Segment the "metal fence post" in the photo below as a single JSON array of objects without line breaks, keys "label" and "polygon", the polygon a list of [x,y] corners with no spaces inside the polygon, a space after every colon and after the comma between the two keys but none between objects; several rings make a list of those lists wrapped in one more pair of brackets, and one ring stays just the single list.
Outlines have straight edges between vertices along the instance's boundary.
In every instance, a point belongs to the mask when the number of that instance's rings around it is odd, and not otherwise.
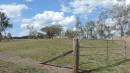
[{"label": "metal fence post", "polygon": [[73,73],[79,73],[79,50],[80,46],[79,43],[79,39],[78,38],[74,38],[73,41],[73,50],[74,58],[74,62]]}]

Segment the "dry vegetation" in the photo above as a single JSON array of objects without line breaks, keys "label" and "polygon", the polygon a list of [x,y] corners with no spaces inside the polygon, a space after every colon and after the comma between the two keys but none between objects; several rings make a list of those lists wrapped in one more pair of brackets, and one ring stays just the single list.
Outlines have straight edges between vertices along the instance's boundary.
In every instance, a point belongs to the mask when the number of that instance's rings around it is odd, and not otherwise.
[{"label": "dry vegetation", "polygon": [[[129,67],[130,69],[130,63],[129,59],[124,59],[124,53],[123,46],[111,41],[108,42],[109,47],[115,47],[113,48],[109,48],[109,57],[107,60],[106,48],[80,48],[81,52],[79,53],[83,56],[80,57],[80,61],[81,65],[80,68],[84,70],[92,70],[92,73],[128,73],[130,72]],[[22,57],[23,58],[30,58],[36,61],[44,62],[45,61],[58,55],[67,51],[72,50],[72,40],[68,39],[44,39],[42,40],[21,40],[6,42],[1,42],[0,45],[0,50],[1,52],[5,52],[9,54],[11,54]],[[50,63],[53,64],[59,65],[72,67],[73,62],[73,58],[72,54],[71,54],[67,56],[56,60],[56,61]],[[81,46],[88,46],[102,47],[106,47],[106,41],[102,40],[81,40]],[[128,54],[130,51],[128,52],[127,50]],[[31,73],[33,72],[28,72]],[[13,70],[12,68],[11,70]],[[24,73],[23,71],[22,73]],[[37,71],[36,73],[38,73]]]}]

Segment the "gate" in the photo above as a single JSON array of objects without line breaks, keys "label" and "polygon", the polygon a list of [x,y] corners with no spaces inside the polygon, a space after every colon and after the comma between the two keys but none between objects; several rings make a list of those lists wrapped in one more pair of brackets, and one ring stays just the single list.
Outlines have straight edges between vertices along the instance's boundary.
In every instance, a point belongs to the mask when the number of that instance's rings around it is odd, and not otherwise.
[{"label": "gate", "polygon": [[[126,40],[99,40],[80,40],[81,41],[80,43],[79,40],[80,39],[75,39],[74,42],[75,40],[74,56],[74,66],[73,70],[75,70],[72,72],[77,73],[92,73],[90,72],[101,70],[106,68],[111,67],[117,66],[130,60],[128,58],[127,55],[127,51],[128,53],[127,47]],[[87,64],[85,65],[92,65],[91,66],[90,69],[87,68],[87,66],[86,67],[83,65]],[[82,44],[82,42],[88,42],[90,43],[88,43]],[[96,63],[100,63],[101,64],[96,64]],[[95,67],[91,68],[93,66]],[[88,62],[85,62],[86,61]]]},{"label": "gate", "polygon": [[[129,61],[129,59],[127,57],[127,48],[126,41],[124,40],[89,40],[85,39],[79,40],[78,38],[74,38],[76,39],[73,39],[73,50],[71,50],[67,52],[61,54],[57,56],[42,63],[41,64],[63,68],[72,69],[72,73],[90,73],[94,71],[96,71],[110,67],[117,66],[125,62]],[[55,65],[49,64],[48,63],[56,60],[60,58],[62,58],[68,55],[69,55],[72,54],[73,56],[73,66],[71,67],[67,67]]]}]

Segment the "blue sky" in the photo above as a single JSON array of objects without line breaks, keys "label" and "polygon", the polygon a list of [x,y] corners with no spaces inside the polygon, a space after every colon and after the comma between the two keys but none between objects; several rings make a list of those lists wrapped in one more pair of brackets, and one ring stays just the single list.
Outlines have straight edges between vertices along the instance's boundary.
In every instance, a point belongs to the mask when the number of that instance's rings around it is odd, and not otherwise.
[{"label": "blue sky", "polygon": [[[22,35],[25,33],[22,31],[26,29],[21,28],[21,23],[22,19],[27,19],[31,18],[36,15],[36,14],[41,13],[45,11],[48,11],[61,12],[60,8],[62,7],[60,7],[62,3],[66,3],[65,1],[63,2],[60,0],[0,0],[0,5],[4,5],[6,8],[6,5],[11,5],[9,6],[8,7],[8,8],[12,8],[10,6],[13,6],[24,5],[28,7],[28,9],[24,9],[24,7],[21,12],[22,13],[18,13],[22,16],[18,17],[14,18],[15,17],[10,17],[10,14],[8,14],[8,10],[7,9],[7,14],[10,18],[11,20],[12,25],[13,23],[13,28],[9,29],[9,32],[13,33],[12,34],[17,36]],[[67,16],[71,15],[71,13],[66,13],[65,16]],[[1,8],[1,9],[5,9],[3,8],[5,7]],[[15,9],[13,10],[15,11]],[[15,14],[15,12],[13,13]],[[26,32],[25,34],[27,34]],[[17,20],[18,19],[20,20]]]},{"label": "blue sky", "polygon": [[[26,26],[33,26],[35,30],[40,31],[38,30],[42,28],[43,27],[57,24],[61,24],[64,28],[66,30],[68,28],[74,28],[74,25],[76,21],[76,16],[79,15],[81,19],[81,20],[84,24],[87,20],[96,20],[96,19],[99,14],[104,8],[109,7],[112,5],[116,4],[118,2],[115,0],[79,0],[81,1],[77,0],[0,0],[0,10],[6,13],[6,14],[10,19],[11,23],[13,24],[13,28],[9,29],[8,28],[8,32],[11,32],[13,36],[21,36],[26,35],[28,34],[28,30],[27,30]],[[130,3],[130,1],[128,0],[126,0],[126,3]]]}]

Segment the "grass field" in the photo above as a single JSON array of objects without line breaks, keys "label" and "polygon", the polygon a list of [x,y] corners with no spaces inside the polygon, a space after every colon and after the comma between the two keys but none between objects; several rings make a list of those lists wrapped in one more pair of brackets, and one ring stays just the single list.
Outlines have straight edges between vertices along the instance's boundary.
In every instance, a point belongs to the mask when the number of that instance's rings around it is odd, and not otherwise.
[{"label": "grass field", "polygon": [[[15,55],[19,56],[23,58],[30,58],[34,60],[43,62],[47,60],[65,52],[73,49],[73,46],[72,42],[74,42],[70,39],[45,39],[41,40],[18,40],[7,42],[1,42],[0,45],[0,52],[4,52]],[[80,68],[86,70],[93,70],[93,72],[91,73],[128,73],[130,72],[129,67],[130,69],[130,61],[124,59],[124,53],[123,46],[114,42],[110,41],[108,42],[110,47],[115,47],[113,48],[109,48],[109,53],[107,57],[107,53],[106,48],[80,48],[80,54],[82,55],[80,58],[80,64],[81,62]],[[102,40],[81,40],[81,46],[90,46],[101,47],[105,47],[107,46],[106,41]],[[73,62],[73,58],[72,54],[71,54],[67,56],[56,60],[56,61],[50,63],[54,64],[59,65],[72,67]],[[10,63],[8,63],[4,62],[6,65],[10,65]],[[3,62],[1,62],[0,60],[0,66]],[[35,72],[33,73],[37,73],[39,72]],[[13,70],[12,68],[11,70]],[[32,73],[31,71],[30,73]],[[39,73],[41,73],[40,71]],[[17,69],[17,66],[16,67]]]},{"label": "grass field", "polygon": [[1,61],[0,59],[0,73],[47,73],[47,71],[39,69],[33,68],[26,66],[20,66],[9,62]]}]

